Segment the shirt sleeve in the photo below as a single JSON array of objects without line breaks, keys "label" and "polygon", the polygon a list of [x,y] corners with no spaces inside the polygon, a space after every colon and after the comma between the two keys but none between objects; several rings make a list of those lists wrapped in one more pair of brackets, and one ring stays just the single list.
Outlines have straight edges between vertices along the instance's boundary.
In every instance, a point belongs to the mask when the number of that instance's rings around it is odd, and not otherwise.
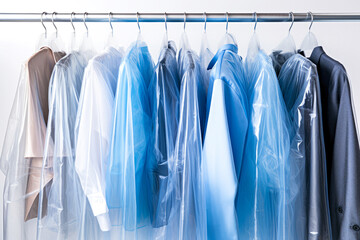
[{"label": "shirt sleeve", "polygon": [[76,159],[75,166],[83,189],[92,209],[93,214],[97,217],[101,230],[106,231],[110,230],[110,222],[108,214],[108,209],[105,196],[105,179],[106,165],[108,160],[111,125],[113,98],[111,91],[107,87],[105,82],[101,82],[102,78],[101,74],[89,71],[85,73],[84,78],[86,82],[80,98],[80,104],[78,116],[78,125],[76,153]]}]

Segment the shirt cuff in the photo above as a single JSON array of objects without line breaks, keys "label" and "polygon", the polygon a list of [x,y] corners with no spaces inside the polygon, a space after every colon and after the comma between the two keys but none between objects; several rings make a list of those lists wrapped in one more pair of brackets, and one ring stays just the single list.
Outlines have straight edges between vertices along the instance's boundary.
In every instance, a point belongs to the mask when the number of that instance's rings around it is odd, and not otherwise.
[{"label": "shirt cuff", "polygon": [[109,215],[108,213],[103,213],[105,214],[101,214],[97,216],[96,216],[101,230],[104,231],[109,231],[111,227],[111,225]]}]

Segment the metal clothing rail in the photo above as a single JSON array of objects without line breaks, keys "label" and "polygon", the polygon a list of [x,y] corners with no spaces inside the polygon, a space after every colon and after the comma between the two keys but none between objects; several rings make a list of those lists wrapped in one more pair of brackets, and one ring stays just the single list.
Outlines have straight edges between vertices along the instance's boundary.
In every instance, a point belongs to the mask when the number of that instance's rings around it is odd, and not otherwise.
[{"label": "metal clothing rail", "polygon": [[83,13],[55,13],[49,12],[45,14],[41,13],[0,13],[0,22],[53,22],[83,22],[84,20],[87,22],[108,22],[110,18],[112,22],[166,22],[180,22],[184,22],[185,17],[187,22],[213,22],[255,22],[255,18],[259,22],[311,22],[311,14],[314,22],[350,22],[360,21],[360,13],[288,13],[207,13]]}]

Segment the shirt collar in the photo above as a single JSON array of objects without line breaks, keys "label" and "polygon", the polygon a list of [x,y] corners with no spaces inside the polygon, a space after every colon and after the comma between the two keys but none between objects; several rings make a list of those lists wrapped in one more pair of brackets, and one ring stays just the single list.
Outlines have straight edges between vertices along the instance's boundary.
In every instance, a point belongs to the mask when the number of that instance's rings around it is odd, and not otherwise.
[{"label": "shirt collar", "polygon": [[319,46],[315,48],[314,49],[310,57],[310,59],[314,64],[318,65],[321,57],[323,53],[324,54],[325,53],[322,47],[323,46]]}]

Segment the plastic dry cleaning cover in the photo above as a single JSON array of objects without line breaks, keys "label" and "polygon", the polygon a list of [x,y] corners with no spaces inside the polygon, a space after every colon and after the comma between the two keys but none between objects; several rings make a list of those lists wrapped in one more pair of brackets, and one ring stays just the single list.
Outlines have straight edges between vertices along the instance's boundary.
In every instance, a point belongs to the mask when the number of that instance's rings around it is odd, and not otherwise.
[{"label": "plastic dry cleaning cover", "polygon": [[157,236],[161,235],[163,230],[160,227],[167,225],[172,205],[171,195],[167,194],[168,178],[169,170],[168,161],[173,157],[178,126],[179,116],[179,88],[180,82],[177,68],[176,55],[176,48],[174,42],[169,41],[161,50],[158,62],[155,68],[155,74],[151,81],[149,88],[149,92],[152,124],[151,122],[151,135],[148,155],[147,160],[147,187],[149,194],[150,214],[152,225]]},{"label": "plastic dry cleaning cover", "polygon": [[79,233],[79,239],[104,239],[111,227],[109,212],[105,196],[106,180],[106,171],[109,161],[111,137],[113,126],[113,118],[114,100],[118,78],[119,67],[122,60],[122,54],[115,49],[110,47],[94,57],[89,62],[85,70],[76,120],[75,134],[76,148],[75,168],[80,180],[82,189],[87,198],[81,198],[81,221]]},{"label": "plastic dry cleaning cover", "polygon": [[118,233],[113,233],[121,239],[145,239],[149,237],[150,219],[149,207],[147,199],[146,176],[145,166],[147,159],[147,153],[150,137],[152,133],[151,128],[151,115],[148,89],[152,76],[153,78],[154,65],[150,54],[148,48],[144,42],[137,41],[130,48],[124,58],[119,70],[119,75],[114,108],[114,120],[111,144],[109,164],[107,169],[106,188],[106,198],[109,209],[110,217],[114,230],[118,229]]},{"label": "plastic dry cleaning cover", "polygon": [[289,193],[287,203],[288,204],[285,217],[290,224],[286,228],[285,239],[331,239],[330,224],[327,183],[326,159],[325,154],[322,121],[320,89],[319,81],[316,66],[307,59],[298,53],[287,60],[280,71],[279,78],[279,82],[290,117],[291,123],[290,140],[291,138],[291,150],[287,165],[289,169],[288,188]]},{"label": "plastic dry cleaning cover", "polygon": [[238,180],[243,159],[243,153],[248,125],[248,101],[246,93],[246,81],[243,64],[241,58],[237,54],[237,46],[233,44],[225,44],[218,51],[210,63],[209,69],[211,69],[209,86],[207,98],[207,114],[205,134],[203,150],[204,174],[207,222],[207,233],[208,239],[237,239],[238,235],[238,228],[235,204],[237,190]]},{"label": "plastic dry cleaning cover", "polygon": [[[44,155],[40,185],[39,206],[46,205],[46,213],[44,208],[39,208],[39,216],[45,216],[38,218],[38,239],[75,239],[78,234],[81,212],[80,200],[83,194],[75,168],[74,164],[75,156],[75,139],[74,134],[76,117],[83,78],[84,70],[87,64],[89,57],[78,52],[72,52],[57,62],[52,73],[49,88],[49,113],[44,150]],[[48,184],[48,178],[49,174],[53,176],[51,184]]]},{"label": "plastic dry cleaning cover", "polygon": [[[178,57],[178,67],[181,80],[180,97],[180,111],[179,126],[175,145],[174,156],[168,161],[169,171],[167,190],[171,197],[172,205],[169,220],[166,226],[166,239],[207,239],[206,220],[206,207],[201,167],[202,161],[202,129],[204,125],[206,110],[206,97],[205,86],[201,70],[200,59],[186,44],[187,40],[182,42]],[[183,38],[187,38],[184,32]]]},{"label": "plastic dry cleaning cover", "polygon": [[[38,202],[43,154],[48,113],[48,92],[50,77],[55,64],[65,53],[61,53],[53,52],[50,48],[44,47],[32,56],[22,67],[17,90],[8,122],[1,158],[1,168],[6,176],[4,188],[4,222],[4,239],[34,239],[36,236],[36,220],[38,212]],[[51,184],[52,174],[46,175],[47,184]],[[46,215],[46,206],[43,205],[44,210],[43,214]]]},{"label": "plastic dry cleaning cover", "polygon": [[287,199],[286,190],[287,179],[286,168],[289,163],[288,158],[290,147],[288,114],[271,60],[262,50],[254,49],[249,49],[248,56],[246,60],[247,91],[249,102],[249,110],[248,115],[249,123],[244,158],[241,170],[236,205],[239,229],[239,239],[284,239],[284,232],[289,226],[296,223],[290,222],[284,217]]}]

